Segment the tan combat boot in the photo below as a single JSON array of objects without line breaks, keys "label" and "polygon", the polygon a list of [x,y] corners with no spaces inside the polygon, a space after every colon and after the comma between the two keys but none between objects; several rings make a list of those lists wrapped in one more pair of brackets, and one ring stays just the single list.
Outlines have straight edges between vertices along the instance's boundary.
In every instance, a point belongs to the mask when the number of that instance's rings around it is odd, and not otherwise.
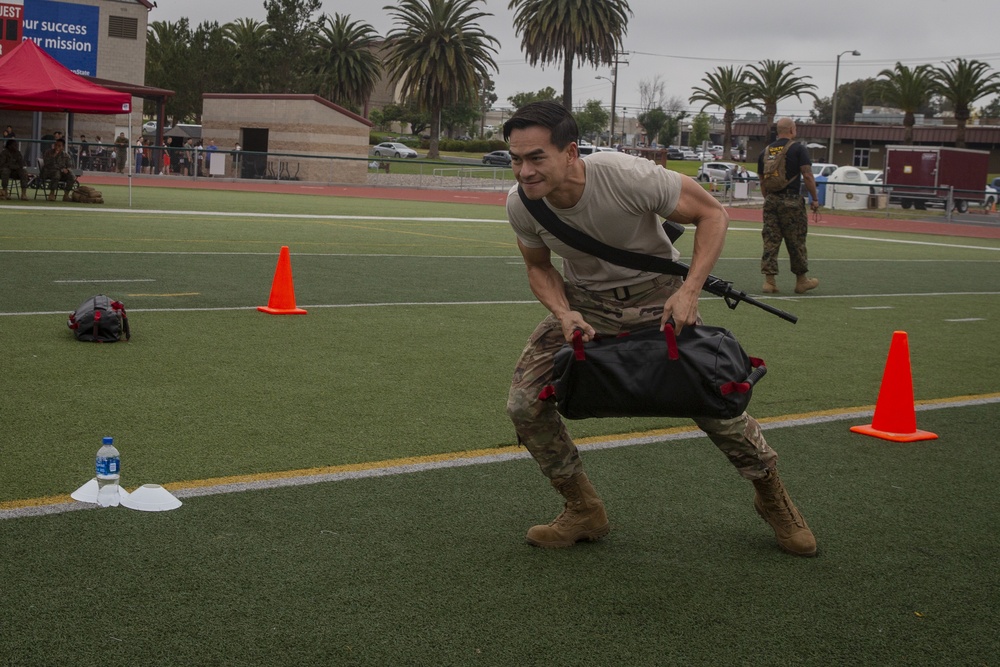
[{"label": "tan combat boot", "polygon": [[53,191],[47,195],[47,200],[50,201],[55,201],[56,197],[56,193],[57,192]]},{"label": "tan combat boot", "polygon": [[66,202],[72,201],[72,196],[70,191],[66,191],[63,197],[63,201]]},{"label": "tan combat boot", "polygon": [[762,289],[762,293],[778,293],[779,290],[776,284],[774,275],[765,275],[765,280]]},{"label": "tan combat boot", "polygon": [[0,189],[0,200],[5,200],[8,198],[5,189]]},{"label": "tan combat boot", "polygon": [[794,292],[801,294],[816,288],[819,284],[819,280],[815,278],[808,278],[805,274],[798,275]]},{"label": "tan combat boot", "polygon": [[536,525],[529,529],[525,540],[532,545],[547,548],[562,548],[572,546],[577,542],[582,540],[593,541],[600,539],[611,531],[604,505],[585,473],[578,473],[570,477],[551,480],[551,484],[566,500],[563,512],[547,525]]},{"label": "tan combat boot", "polygon": [[22,188],[20,198],[21,200],[26,201],[29,199],[25,191],[25,188]]},{"label": "tan combat boot", "polygon": [[776,469],[772,469],[766,478],[752,481],[755,488],[754,506],[757,512],[773,529],[779,546],[789,554],[804,556],[815,556],[817,549],[816,541],[805,520],[795,506],[786,491]]}]

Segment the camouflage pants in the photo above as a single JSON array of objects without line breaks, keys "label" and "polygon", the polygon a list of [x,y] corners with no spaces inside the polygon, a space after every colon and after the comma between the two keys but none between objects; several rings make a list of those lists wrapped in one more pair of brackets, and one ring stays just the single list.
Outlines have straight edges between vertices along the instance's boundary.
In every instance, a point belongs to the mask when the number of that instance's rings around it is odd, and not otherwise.
[{"label": "camouflage pants", "polygon": [[763,211],[763,226],[762,230],[763,250],[761,261],[761,272],[766,275],[778,275],[777,255],[784,240],[789,254],[792,274],[803,275],[808,272],[808,259],[806,245],[806,239],[808,228],[808,220],[804,198],[798,197],[767,196],[765,200]]},{"label": "camouflage pants", "polygon": [[[534,457],[544,475],[549,478],[567,477],[583,470],[579,453],[552,401],[538,400],[539,393],[551,380],[554,355],[565,342],[559,321],[552,314],[542,321],[531,335],[517,363],[507,402],[507,412],[514,424],[518,439]],[[631,289],[628,300],[620,300],[609,292],[593,292],[566,285],[566,290],[571,308],[581,313],[586,321],[600,334],[609,335],[659,324],[664,302],[681,285],[681,280],[673,276],[662,276]],[[757,421],[745,413],[733,419],[695,418],[695,422],[727,457],[745,479],[760,479],[776,465],[777,454],[767,444]]]}]

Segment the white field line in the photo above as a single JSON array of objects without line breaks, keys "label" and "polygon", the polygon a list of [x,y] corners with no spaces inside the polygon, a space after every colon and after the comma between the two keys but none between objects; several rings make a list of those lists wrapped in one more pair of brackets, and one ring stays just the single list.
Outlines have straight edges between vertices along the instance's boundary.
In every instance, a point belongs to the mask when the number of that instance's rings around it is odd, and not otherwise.
[{"label": "white field line", "polygon": [[[173,487],[172,493],[179,498],[185,498],[279,488],[421,472],[432,470],[490,464],[530,458],[530,454],[521,448],[513,451],[508,451],[487,455],[467,457],[460,453],[433,461],[395,465],[334,473],[308,474],[277,479],[248,480],[208,486],[188,481],[189,486]],[[705,433],[696,428],[678,432],[614,436],[579,444],[580,450],[600,450],[705,437]],[[760,424],[764,430],[813,425],[838,421],[868,419],[874,414],[872,409],[847,409],[845,410],[764,421]],[[56,502],[47,504],[41,503],[28,506],[0,510],[0,520],[55,514],[88,509],[98,509],[94,504],[75,502]],[[984,396],[961,397],[917,404],[914,410],[925,411],[1000,403],[1000,394],[989,394]]]},{"label": "white field line", "polygon": [[[538,305],[538,300],[524,300],[472,301],[442,302],[396,302],[337,304],[296,304],[298,308],[313,309],[412,307],[472,306],[489,305]],[[967,296],[999,296],[1000,292],[942,292],[940,293],[906,293],[882,294],[834,295],[765,296],[754,297],[761,301],[785,301],[796,302],[802,299],[810,300],[825,299],[871,299],[948,297]],[[129,312],[135,313],[168,312],[199,312],[255,310],[258,306],[234,306],[230,307],[188,307],[166,308],[129,308]],[[0,312],[0,317],[65,315],[65,311],[32,311],[30,312]],[[712,296],[702,296],[699,300],[711,301],[719,298]]]},{"label": "white field line", "polygon": [[[95,208],[91,209],[79,208],[72,211],[84,214],[90,213],[96,214],[119,213],[146,216],[152,215],[214,217],[280,219],[331,220],[397,221],[412,222],[471,222],[507,224],[506,219],[479,219],[436,217],[343,215],[325,214],[297,214],[250,212],[226,212],[171,210],[125,209],[115,208]],[[48,210],[66,212],[66,208],[50,207],[4,206],[5,210],[18,210],[31,211]]]}]

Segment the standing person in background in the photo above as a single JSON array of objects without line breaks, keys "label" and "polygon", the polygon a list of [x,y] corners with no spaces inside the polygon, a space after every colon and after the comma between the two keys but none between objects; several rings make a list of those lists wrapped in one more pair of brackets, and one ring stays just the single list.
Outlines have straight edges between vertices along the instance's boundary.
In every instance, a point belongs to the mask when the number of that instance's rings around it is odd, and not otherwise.
[{"label": "standing person in background", "polygon": [[[213,139],[209,139],[207,149],[206,147],[205,164],[207,174],[210,178],[212,176],[211,163],[212,160],[216,159],[217,151],[218,149]],[[220,160],[223,156],[219,156]]]},{"label": "standing person in background", "polygon": [[127,161],[127,153],[129,149],[128,140],[123,130],[114,141],[115,147],[115,159],[116,169],[118,173],[124,173],[125,168]]},{"label": "standing person in background", "polygon": [[143,163],[144,143],[141,137],[136,140],[135,146],[134,157],[135,166],[134,170],[136,174],[142,173]]},{"label": "standing person in background", "polygon": [[100,171],[109,171],[109,166],[105,161],[107,156],[105,147],[104,147],[101,136],[97,134],[94,144],[90,147],[91,159],[91,163],[94,169]]},{"label": "standing person in background", "polygon": [[90,145],[87,140],[85,135],[81,133],[80,138],[79,154],[80,164],[80,168],[83,170],[90,170]]},{"label": "standing person in background", "polygon": [[[758,170],[761,180],[761,189],[765,197],[762,228],[763,250],[761,262],[761,271],[766,278],[762,289],[763,293],[779,293],[775,278],[778,273],[777,257],[782,241],[786,244],[792,273],[796,275],[795,293],[802,294],[817,287],[820,280],[807,277],[808,263],[806,240],[808,229],[808,218],[801,190],[803,182],[811,198],[811,208],[814,212],[819,210],[819,199],[808,150],[801,143],[795,142],[796,126],[791,118],[780,118],[777,122],[777,139],[766,147],[758,158]],[[764,173],[765,155],[776,156],[782,150],[786,150],[785,161],[785,178],[789,181],[784,188],[769,190],[764,185]]]},{"label": "standing person in background", "polygon": [[240,171],[241,155],[242,147],[240,142],[236,142],[233,152],[233,175],[236,179],[240,177]]}]

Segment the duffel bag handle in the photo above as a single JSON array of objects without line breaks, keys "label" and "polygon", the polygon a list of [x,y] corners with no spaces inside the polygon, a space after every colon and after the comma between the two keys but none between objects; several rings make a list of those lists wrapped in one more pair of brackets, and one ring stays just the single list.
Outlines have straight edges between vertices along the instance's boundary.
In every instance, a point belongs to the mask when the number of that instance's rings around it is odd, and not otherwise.
[{"label": "duffel bag handle", "polygon": [[666,322],[664,329],[664,333],[666,341],[668,353],[668,359],[673,360],[679,360],[679,354],[674,326],[672,322]]}]

